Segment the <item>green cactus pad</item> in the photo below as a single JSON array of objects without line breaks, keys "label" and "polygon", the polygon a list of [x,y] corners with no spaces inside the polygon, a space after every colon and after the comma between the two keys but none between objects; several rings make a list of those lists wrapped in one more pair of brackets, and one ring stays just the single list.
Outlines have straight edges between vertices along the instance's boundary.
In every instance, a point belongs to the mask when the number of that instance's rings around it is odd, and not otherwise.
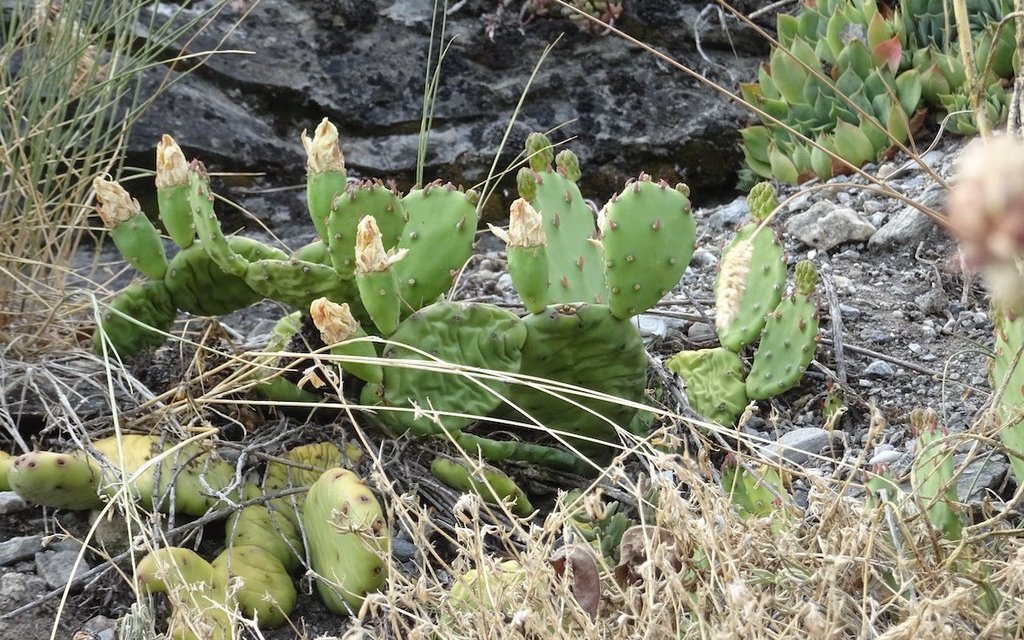
[{"label": "green cactus pad", "polygon": [[[304,390],[287,378],[277,374],[273,366],[278,359],[272,356],[259,358],[259,365],[252,375],[253,380],[258,380],[253,390],[268,399],[285,403],[307,402],[312,403],[318,402],[322,397]],[[265,349],[268,352],[282,352],[287,350],[292,340],[301,330],[301,312],[297,311],[281,318],[275,325]]]},{"label": "green cactus pad", "polygon": [[667,368],[682,377],[686,385],[686,395],[693,409],[699,414],[711,421],[726,426],[732,426],[742,414],[748,402],[744,380],[743,362],[736,353],[724,348],[714,348],[694,351],[684,351],[676,354],[664,363]]},{"label": "green cactus pad", "polygon": [[1013,364],[1018,351],[1024,343],[1024,316],[1018,315],[1004,308],[993,306],[992,313],[995,329],[995,354],[990,371],[990,382],[993,390],[1003,390],[1000,401],[994,410],[1000,427],[999,434],[1001,441],[1013,455],[1008,456],[1018,484],[1024,483],[1024,357],[1014,368]]},{"label": "green cactus pad", "polygon": [[609,290],[608,304],[616,317],[627,318],[642,313],[654,305],[679,282],[693,254],[696,232],[689,201],[682,193],[663,182],[655,183],[642,173],[638,180],[627,184],[625,190],[609,202],[602,218],[602,240],[605,258],[605,274]]},{"label": "green cactus pad", "polygon": [[[419,310],[407,318],[389,339],[397,344],[387,345],[382,357],[392,360],[434,361],[412,349],[423,351],[440,360],[437,366],[442,369],[445,363],[505,372],[518,372],[527,331],[517,316],[492,306],[480,304],[439,302]],[[411,408],[415,405],[428,413],[432,410],[486,416],[501,402],[499,396],[508,393],[508,384],[485,380],[475,380],[454,372],[408,368],[398,364],[385,367],[380,404],[384,407]],[[386,424],[400,433],[410,430],[419,435],[438,433],[441,427],[426,415],[417,416],[415,412],[379,410],[376,415]],[[472,422],[473,418],[441,415],[438,419],[445,430],[457,430]]]},{"label": "green cactus pad", "polygon": [[198,237],[208,255],[225,273],[240,277],[245,274],[249,261],[245,256],[234,251],[224,234],[214,208],[214,197],[210,187],[209,178],[205,168],[201,162],[194,160],[189,167],[189,202],[192,210],[193,222]]},{"label": "green cactus pad", "polygon": [[232,515],[226,526],[226,539],[229,545],[240,547],[251,545],[260,547],[275,556],[286,570],[290,572],[297,570],[300,566],[300,557],[303,547],[302,538],[290,519],[279,517],[274,517],[268,509],[261,505],[252,505],[244,508]]},{"label": "green cactus pad", "polygon": [[390,552],[390,533],[380,505],[369,488],[351,471],[337,468],[328,470],[310,487],[303,512],[303,522],[309,544],[311,565],[317,576],[317,589],[330,611],[343,614],[357,613],[366,594],[381,588],[387,576],[386,559]]},{"label": "green cactus pad", "polygon": [[8,471],[7,480],[11,488],[28,502],[55,508],[79,510],[95,508],[102,504],[98,491],[100,476],[98,468],[82,453],[62,454],[45,451],[38,451],[25,454],[15,459]]},{"label": "green cactus pad", "polygon": [[388,336],[396,330],[400,321],[401,309],[398,278],[392,266],[388,270],[356,274],[356,281],[361,301],[381,335]]},{"label": "green cactus pad", "polygon": [[257,621],[261,628],[272,628],[284,624],[294,608],[297,597],[297,591],[286,569],[274,554],[260,546],[246,545],[236,545],[225,550],[213,561],[211,582],[216,592],[230,592],[244,615]]},{"label": "green cactus pad", "polygon": [[330,217],[334,201],[340,195],[344,194],[347,187],[347,176],[345,171],[324,171],[307,175],[307,204],[310,217],[321,240],[329,243],[328,221]]},{"label": "green cactus pad", "polygon": [[807,367],[813,359],[817,346],[819,322],[817,303],[811,295],[796,293],[781,302],[768,318],[746,382],[746,392],[749,399],[766,399],[785,392],[794,387],[799,383]]},{"label": "green cactus pad", "polygon": [[245,272],[245,281],[248,286],[265,297],[276,300],[300,309],[308,309],[313,300],[322,297],[338,302],[346,302],[357,298],[357,290],[354,281],[341,279],[333,268],[320,264],[295,260],[270,259],[251,262]]},{"label": "green cactus pad", "polygon": [[190,247],[193,243],[195,238],[195,231],[189,199],[189,188],[187,184],[177,184],[177,185],[159,188],[157,194],[159,217],[166,231],[176,245],[183,249]]},{"label": "green cactus pad", "polygon": [[[523,320],[528,332],[519,373],[560,383],[564,383],[634,402],[641,402],[646,385],[646,357],[640,335],[629,321],[616,318],[606,305],[552,305],[542,313],[529,316]],[[588,458],[606,460],[612,451],[604,443],[620,443],[617,427],[628,429],[636,410],[619,402],[607,402],[586,396],[565,395],[569,399],[593,411],[596,415],[540,390],[517,384],[512,387],[510,401],[543,425],[568,435],[567,440]],[[531,423],[509,407],[504,411],[512,417]],[[571,436],[583,436],[597,441],[582,440]]]},{"label": "green cactus pad", "polygon": [[148,555],[140,561],[136,569],[136,578],[145,593],[166,593],[173,607],[167,626],[167,636],[175,640],[233,640],[236,636],[236,628],[231,620],[225,593],[214,589],[212,583],[213,567],[204,559],[189,549],[173,547],[160,549]]},{"label": "green cactus pad", "polygon": [[593,213],[587,205],[576,183],[546,164],[534,174],[531,188],[520,190],[520,196],[527,200],[542,217],[549,262],[547,278],[549,282],[546,304],[582,302],[599,304],[608,300],[604,274],[604,259],[600,244],[596,241],[597,229]]},{"label": "green cactus pad", "polygon": [[296,260],[332,266],[331,258],[326,244],[320,240],[316,240],[305,245],[294,251],[291,257]]},{"label": "green cactus pad", "polygon": [[406,311],[420,309],[433,302],[451,286],[454,277],[471,255],[478,219],[476,209],[470,197],[450,184],[444,186],[438,182],[421,189],[414,189],[402,199],[402,203],[408,215],[408,220],[397,247],[409,250],[405,257],[393,266],[398,277],[401,297]]},{"label": "green cactus pad", "polygon": [[[715,283],[716,294],[721,302],[724,288],[731,291],[734,306],[726,326],[721,321],[726,315],[723,309],[716,309],[716,331],[722,345],[737,352],[756,341],[765,325],[767,314],[778,306],[783,294],[787,271],[783,247],[771,228],[766,227],[757,232],[757,223],[750,223],[738,230],[734,238],[722,251],[721,268]],[[729,253],[748,240],[751,244],[750,260],[735,269],[730,268]]]},{"label": "green cactus pad", "polygon": [[527,247],[508,247],[507,252],[508,269],[515,288],[528,311],[535,313],[541,312],[547,305],[547,296],[550,285],[548,273],[550,259],[548,258],[546,245]]},{"label": "green cactus pad", "polygon": [[163,278],[168,267],[163,243],[158,232],[152,223],[145,215],[140,213],[116,225],[110,232],[110,236],[120,252],[130,264],[147,276],[155,280]]},{"label": "green cactus pad", "polygon": [[932,525],[942,530],[949,541],[956,541],[961,538],[963,525],[959,515],[952,505],[958,501],[954,478],[955,468],[953,456],[955,449],[949,441],[943,439],[945,435],[938,425],[935,411],[917,409],[911,412],[911,422],[917,438],[914,460],[911,469],[911,481],[915,494]]},{"label": "green cactus pad", "polygon": [[[163,282],[155,281],[131,285],[120,292],[110,304],[111,309],[103,311],[101,326],[96,329],[93,338],[93,348],[96,353],[103,353],[102,341],[104,332],[115,351],[123,357],[128,357],[148,348],[158,346],[166,340],[163,334],[169,332],[177,313],[177,309],[173,302],[168,289]],[[117,310],[143,324],[137,324],[117,314]]]},{"label": "green cactus pad", "polygon": [[329,216],[327,229],[329,236],[328,244],[331,261],[339,276],[345,279],[354,278],[355,262],[355,241],[357,225],[364,216],[373,216],[378,224],[385,250],[394,247],[398,242],[408,217],[402,201],[396,193],[378,180],[349,185],[344,192],[335,198]]},{"label": "green cactus pad", "polygon": [[[199,242],[179,252],[170,262],[165,282],[173,304],[179,309],[193,314],[211,316],[223,315],[259,302],[264,297],[246,284],[243,278],[225,273],[211,258]],[[287,254],[257,241],[239,236],[233,236],[227,239],[230,249],[250,262],[262,260],[287,260]]]},{"label": "green cactus pad", "polygon": [[527,496],[514,480],[499,469],[486,465],[479,465],[479,470],[469,463],[461,460],[449,460],[445,458],[436,458],[431,464],[431,473],[451,488],[461,491],[471,491],[489,504],[510,503],[513,513],[524,517],[533,513],[534,509]]}]

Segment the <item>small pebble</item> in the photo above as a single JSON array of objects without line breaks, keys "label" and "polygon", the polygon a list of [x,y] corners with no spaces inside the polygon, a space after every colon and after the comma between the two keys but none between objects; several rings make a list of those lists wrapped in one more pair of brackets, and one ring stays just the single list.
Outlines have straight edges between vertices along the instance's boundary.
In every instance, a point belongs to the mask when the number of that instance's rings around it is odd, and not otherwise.
[{"label": "small pebble", "polygon": [[91,568],[84,558],[78,563],[77,572],[75,565],[80,553],[70,550],[58,550],[37,553],[35,557],[37,575],[44,579],[51,589],[62,587],[74,576],[79,577],[83,575]]},{"label": "small pebble", "polygon": [[26,510],[29,506],[24,499],[16,493],[11,491],[0,492],[0,514],[11,514]]},{"label": "small pebble", "polygon": [[895,372],[892,366],[887,362],[880,360],[874,360],[864,369],[864,375],[874,378],[883,379],[889,379],[895,376]]},{"label": "small pebble", "polygon": [[921,345],[917,343],[909,343],[908,348],[911,352],[915,354],[919,354],[922,350]]},{"label": "small pebble", "polygon": [[716,335],[714,329],[708,324],[701,322],[694,322],[687,330],[687,337],[691,340],[696,342],[711,339]]}]

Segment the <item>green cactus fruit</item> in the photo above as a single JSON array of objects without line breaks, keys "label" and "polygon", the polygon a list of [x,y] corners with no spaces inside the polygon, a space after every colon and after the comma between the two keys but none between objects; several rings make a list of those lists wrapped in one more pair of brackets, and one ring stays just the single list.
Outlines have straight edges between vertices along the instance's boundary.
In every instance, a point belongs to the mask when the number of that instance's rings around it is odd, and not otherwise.
[{"label": "green cactus fruit", "polygon": [[357,614],[366,594],[381,588],[387,576],[386,562],[390,551],[390,533],[380,505],[370,489],[352,472],[341,468],[328,469],[309,489],[303,513],[303,522],[309,544],[311,565],[317,576],[317,589],[329,610],[338,613]]},{"label": "green cactus fruit", "polygon": [[[569,442],[588,458],[606,460],[611,452],[608,445],[621,442],[618,429],[628,429],[637,410],[620,402],[610,402],[593,397],[593,392],[605,394],[631,402],[641,402],[646,385],[646,356],[639,333],[629,321],[615,317],[607,305],[553,305],[541,313],[531,315],[524,319],[527,335],[522,354],[521,374],[552,382],[573,385],[589,391],[583,395],[561,392],[568,399],[585,407],[580,408],[547,392],[520,384],[512,386],[509,401],[544,426],[564,435]],[[531,420],[508,407],[512,417],[532,425]]]},{"label": "green cactus fruit", "polygon": [[[508,383],[480,379],[451,369],[450,365],[483,369],[505,373],[518,371],[527,330],[518,317],[507,311],[483,304],[439,302],[419,310],[405,319],[390,339],[393,343],[384,348],[383,357],[389,360],[409,360],[430,364],[429,368],[401,366],[397,363],[385,367],[380,402],[384,408],[410,409],[406,411],[378,410],[377,415],[384,423],[400,433],[410,430],[419,435],[437,434],[442,428],[451,431],[457,430],[475,420],[471,416],[487,416],[500,402],[500,397],[508,392]],[[449,412],[461,415],[440,415],[434,421],[430,411]],[[374,392],[364,389],[364,399]]]},{"label": "green cactus fruit", "polygon": [[[115,472],[105,471],[101,491],[112,497],[120,487],[121,477],[116,471],[121,470],[129,481],[134,476],[129,492],[148,510],[168,510],[173,507],[175,512],[198,516],[205,515],[209,510],[223,505],[222,498],[209,492],[228,492],[235,479],[235,468],[203,444],[194,442],[180,447],[169,443],[162,444],[157,436],[128,434],[118,437],[103,438],[93,442],[91,446],[113,466]],[[147,464],[159,454],[166,451],[167,455],[157,464]],[[237,490],[223,496],[230,499],[237,498]]]},{"label": "green cactus fruit", "polygon": [[391,265],[404,257],[405,252],[389,253],[385,251],[380,230],[374,217],[368,215],[360,220],[356,234],[355,251],[356,270],[355,278],[363,306],[382,335],[387,337],[397,329],[401,316],[401,302],[398,277]]},{"label": "green cactus fruit", "polygon": [[547,294],[549,287],[549,260],[546,237],[543,230],[543,220],[538,212],[523,198],[514,201],[510,207],[510,224],[507,232],[491,227],[492,232],[507,243],[508,270],[515,288],[528,311],[538,313],[546,307]]},{"label": "green cactus fruit", "polygon": [[377,226],[384,250],[392,249],[398,242],[407,218],[402,200],[395,191],[377,180],[351,184],[333,201],[327,228],[329,234],[328,247],[331,262],[340,277],[349,280],[354,277],[356,269],[357,226],[364,217],[372,216]]},{"label": "green cactus fruit", "polygon": [[497,468],[484,464],[474,465],[462,460],[451,460],[444,458],[436,458],[431,464],[431,473],[451,488],[461,491],[471,491],[490,504],[510,503],[513,514],[525,517],[533,513],[534,509],[528,497],[512,478]]},{"label": "green cactus fruit", "polygon": [[252,505],[235,512],[229,519],[226,526],[226,541],[237,548],[250,545],[260,547],[273,555],[287,571],[293,572],[301,566],[300,557],[303,547],[302,538],[290,519],[282,517],[275,517],[264,505]]},{"label": "green cactus fruit", "polygon": [[759,223],[767,219],[779,205],[776,189],[770,182],[761,182],[752,187],[748,195],[747,200],[752,222]]},{"label": "green cactus fruit", "polygon": [[197,235],[204,249],[218,267],[227,274],[239,277],[244,277],[250,262],[246,257],[234,251],[224,234],[214,209],[214,196],[211,190],[209,177],[205,166],[198,160],[193,160],[189,167],[189,202],[192,210],[193,222]]},{"label": "green cactus fruit", "polygon": [[155,280],[163,278],[167,269],[167,262],[163,244],[159,234],[153,225],[142,211],[137,200],[133,199],[119,183],[101,178],[96,178],[93,183],[99,205],[97,210],[118,249],[128,262],[145,275]]},{"label": "green cactus fruit", "polygon": [[189,200],[188,177],[188,164],[183,152],[171,136],[164,134],[158,142],[156,156],[156,186],[160,220],[168,234],[176,245],[183,249],[193,245],[195,232]]},{"label": "green cactus fruit", "polygon": [[261,628],[272,628],[284,624],[293,610],[297,599],[297,591],[286,569],[274,554],[260,546],[246,545],[235,545],[222,552],[212,563],[213,571],[211,581],[215,592],[230,593],[244,615],[255,620]]},{"label": "green cactus fruit", "polygon": [[454,278],[471,255],[478,219],[477,211],[470,195],[458,190],[451,184],[443,185],[438,181],[420,189],[414,189],[401,200],[409,217],[398,245],[398,250],[407,249],[406,256],[392,266],[399,278],[400,292],[405,312],[420,309],[433,302],[451,287]]},{"label": "green cactus fruit", "polygon": [[954,447],[944,439],[945,433],[939,428],[937,415],[931,409],[914,409],[910,416],[912,430],[917,436],[917,446],[911,470],[911,483],[923,509],[932,525],[942,530],[949,541],[957,541],[961,539],[963,523],[953,505],[958,501],[954,479],[955,470],[953,457]]},{"label": "green cactus fruit", "polygon": [[597,230],[593,213],[587,205],[575,181],[566,176],[579,174],[579,164],[575,157],[564,152],[559,155],[559,166],[552,171],[550,142],[540,134],[532,134],[527,142],[527,153],[547,147],[547,151],[532,156],[530,161],[533,172],[532,181],[522,177],[518,183],[528,187],[519,194],[542,216],[549,264],[547,278],[549,282],[545,304],[582,302],[591,303],[607,302],[607,290],[604,273],[604,258],[600,243],[596,240]]},{"label": "green cactus fruit", "polygon": [[347,186],[347,175],[343,155],[338,143],[339,137],[336,127],[325,117],[315,130],[313,138],[309,138],[304,130],[301,138],[307,154],[307,206],[312,221],[321,240],[329,243],[328,223],[335,198],[344,193]]},{"label": "green cactus fruit", "polygon": [[137,582],[147,594],[166,593],[173,607],[168,623],[167,636],[173,640],[233,640],[238,635],[223,591],[214,589],[212,584],[213,566],[190,549],[172,547],[160,549],[148,555],[140,561],[136,569]]},{"label": "green cactus fruit", "polygon": [[[313,484],[325,470],[341,465],[342,461],[342,452],[330,441],[294,447],[281,456],[285,461],[272,461],[268,463],[262,487],[267,494],[284,490],[307,487]],[[293,494],[272,499],[267,504],[268,509],[276,521],[283,517],[289,521],[293,529],[298,530],[302,511],[306,498],[306,493],[293,493]],[[285,525],[277,524],[283,529]]]},{"label": "green cactus fruit", "polygon": [[[277,374],[274,365],[279,359],[275,356],[264,356],[257,360],[257,367],[251,376],[256,382],[254,390],[265,398],[284,403],[314,403],[320,401],[322,397],[306,391],[287,378]],[[301,332],[301,312],[297,311],[281,318],[275,325],[265,349],[268,352],[281,352],[286,350],[294,337]]]},{"label": "green cactus fruit", "polygon": [[766,399],[785,392],[797,385],[814,356],[818,340],[819,314],[814,292],[818,277],[816,269],[810,261],[801,261],[796,268],[797,289],[793,295],[782,300],[768,318],[746,382],[746,392],[749,399]]},{"label": "green cactus fruit", "polygon": [[95,508],[103,504],[98,493],[100,473],[97,467],[82,453],[62,454],[45,451],[36,451],[17,457],[8,470],[7,480],[11,488],[26,501],[54,508],[80,510]]},{"label": "green cactus fruit", "polygon": [[0,451],[0,491],[10,491],[11,487],[7,477],[8,471],[13,465],[16,457],[1,450]]},{"label": "green cactus fruit", "polygon": [[[527,157],[528,163],[533,171],[539,173],[550,170],[553,161],[555,157],[553,147],[549,139],[543,134],[538,132],[534,132],[528,135],[525,144],[525,150]],[[523,194],[519,194],[525,198],[527,197]]]},{"label": "green cactus fruit", "polygon": [[607,204],[602,217],[601,232],[605,258],[605,274],[608,286],[608,304],[614,315],[624,319],[642,313],[654,305],[678,283],[689,263],[695,247],[696,229],[688,198],[679,190],[671,188],[663,181],[656,184],[644,173],[637,180],[627,184],[625,190]]},{"label": "green cactus fruit", "polygon": [[735,236],[723,250],[718,275],[715,282],[716,298],[716,331],[722,345],[737,352],[758,339],[766,321],[766,315],[777,307],[782,297],[787,272],[783,246],[770,227],[759,227],[759,223],[748,223],[737,231]]},{"label": "green cactus fruit", "polygon": [[[343,358],[338,365],[345,371],[367,382],[377,384],[383,381],[384,377],[383,367],[375,361],[379,356],[373,343],[367,340],[359,340],[368,336],[352,315],[347,304],[336,304],[323,297],[314,301],[310,307],[310,315],[315,325],[320,332],[323,342],[331,347],[331,354]],[[366,358],[366,362],[352,361],[349,357]]]},{"label": "green cactus fruit", "polygon": [[664,363],[667,368],[682,377],[686,385],[686,395],[693,409],[699,414],[711,421],[726,426],[734,425],[745,409],[748,402],[744,380],[743,362],[736,353],[724,348],[714,348],[694,351],[684,351],[676,354]]},{"label": "green cactus fruit", "polygon": [[991,386],[996,391],[1002,390],[1002,394],[993,410],[1000,427],[999,435],[1002,442],[1010,452],[1010,460],[1018,485],[1024,483],[1024,357],[1014,366],[1018,351],[1024,346],[1024,317],[1006,308],[993,305],[992,314],[995,327],[995,342],[994,355],[989,374]]},{"label": "green cactus fruit", "polygon": [[[96,328],[93,337],[93,349],[98,355],[103,353],[103,340],[105,335],[113,349],[124,358],[133,355],[148,348],[158,346],[165,341],[165,334],[170,331],[173,322],[177,315],[177,309],[172,300],[168,289],[161,280],[134,284],[120,291],[110,304],[110,309],[104,310],[100,326]],[[116,312],[122,313],[137,321],[137,323],[122,316]]]},{"label": "green cactus fruit", "polygon": [[[201,242],[181,251],[170,261],[165,282],[168,292],[175,307],[192,314],[210,316],[224,315],[259,302],[264,296],[251,288],[243,278],[225,273],[210,257]],[[263,260],[287,260],[287,254],[257,241],[240,236],[232,236],[227,239],[230,250],[251,263]]]}]

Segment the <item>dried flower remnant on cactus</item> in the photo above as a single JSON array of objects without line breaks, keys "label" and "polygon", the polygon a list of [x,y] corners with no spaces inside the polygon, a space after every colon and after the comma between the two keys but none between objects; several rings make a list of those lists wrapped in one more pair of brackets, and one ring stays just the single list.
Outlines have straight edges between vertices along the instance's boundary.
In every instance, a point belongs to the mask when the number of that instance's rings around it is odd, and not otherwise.
[{"label": "dried flower remnant on cactus", "polygon": [[543,221],[540,215],[526,200],[519,198],[510,205],[510,219],[508,231],[491,226],[491,231],[510,247],[519,247],[528,248],[546,245],[547,241],[543,228]]},{"label": "dried flower remnant on cactus", "polygon": [[157,145],[156,176],[155,181],[157,189],[188,184],[188,163],[179,145],[170,135],[164,134]]},{"label": "dried flower remnant on cactus", "polygon": [[304,130],[301,136],[302,142],[307,154],[307,172],[313,174],[334,171],[345,172],[345,166],[344,157],[339,145],[339,134],[337,128],[325,117],[315,130],[314,137],[310,138]]},{"label": "dried flower remnant on cactus", "polygon": [[391,265],[401,260],[409,250],[404,249],[397,251],[385,251],[381,232],[373,216],[364,216],[358,224],[355,243],[355,250],[356,272],[364,274],[387,271]]},{"label": "dried flower remnant on cactus", "polygon": [[97,211],[105,226],[112,228],[142,213],[139,203],[117,182],[98,177],[93,180],[93,185],[98,201]]},{"label": "dried flower remnant on cactus", "polygon": [[325,298],[318,298],[311,303],[310,314],[315,325],[320,332],[323,340],[328,345],[340,343],[349,338],[358,330],[359,324],[352,315],[348,304],[337,304]]}]

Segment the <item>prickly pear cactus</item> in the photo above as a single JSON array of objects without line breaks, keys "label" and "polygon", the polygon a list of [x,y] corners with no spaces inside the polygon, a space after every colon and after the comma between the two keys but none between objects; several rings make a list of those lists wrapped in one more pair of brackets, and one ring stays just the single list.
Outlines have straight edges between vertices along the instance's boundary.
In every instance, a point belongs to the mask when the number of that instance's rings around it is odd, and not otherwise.
[{"label": "prickly pear cactus", "polygon": [[381,508],[371,490],[351,471],[336,468],[325,471],[310,488],[303,512],[303,523],[309,542],[311,565],[317,576],[317,589],[328,608],[336,613],[351,614],[358,612],[366,594],[382,587],[387,575],[387,557],[390,552],[390,533]]},{"label": "prickly pear cactus", "polygon": [[954,449],[944,438],[945,434],[938,424],[937,414],[929,409],[915,409],[911,414],[911,428],[918,435],[914,460],[911,470],[911,482],[922,507],[932,525],[942,530],[949,541],[960,540],[963,524],[953,505],[958,501],[954,479],[955,467],[953,457]]},{"label": "prickly pear cactus", "polygon": [[714,348],[694,351],[683,351],[666,360],[665,366],[682,377],[686,385],[687,398],[696,412],[714,422],[724,425],[734,425],[743,412],[748,403],[744,378],[743,362],[736,353],[724,348]]},{"label": "prickly pear cactus", "polygon": [[765,325],[767,314],[777,307],[782,297],[786,276],[786,264],[782,245],[771,228],[762,224],[766,212],[760,202],[763,198],[758,196],[751,210],[752,222],[740,228],[727,246],[723,249],[719,273],[715,283],[716,297],[716,331],[723,346],[737,352],[756,341]]},{"label": "prickly pear cactus", "polygon": [[802,260],[796,267],[796,291],[790,296],[782,300],[768,317],[749,373],[746,380],[746,391],[748,399],[765,399],[785,392],[797,385],[814,356],[817,347],[819,322],[818,306],[814,294],[818,276],[813,263]]},{"label": "prickly pear cactus", "polygon": [[296,603],[297,591],[287,571],[275,555],[259,546],[249,545],[236,545],[224,550],[212,563],[211,583],[215,592],[228,593],[246,617],[257,620],[261,628],[270,628],[280,626],[286,622]]},{"label": "prickly pear cactus", "polygon": [[1014,366],[1018,351],[1024,346],[1024,317],[1007,308],[993,307],[993,317],[995,328],[995,353],[990,370],[991,387],[995,390],[1002,390],[1001,400],[995,408],[995,414],[1000,424],[999,436],[1005,446],[1016,455],[1010,455],[1010,462],[1018,483],[1024,482],[1024,422],[1024,357]]},{"label": "prickly pear cactus", "polygon": [[165,593],[172,604],[172,612],[167,624],[167,636],[175,640],[233,640],[237,635],[237,629],[231,618],[231,610],[223,592],[214,588],[212,583],[213,567],[204,559],[189,549],[171,547],[160,549],[148,555],[140,561],[136,569],[136,579],[143,591],[150,594]]},{"label": "prickly pear cactus", "polygon": [[482,463],[472,464],[463,460],[452,460],[438,457],[431,464],[431,473],[451,488],[462,491],[472,491],[489,504],[510,503],[513,513],[524,517],[533,513],[534,509],[527,496],[514,480],[499,469]]},{"label": "prickly pear cactus", "polygon": [[[381,385],[368,384],[363,391],[363,403],[383,407],[376,412],[380,420],[401,434],[409,430],[418,435],[436,434],[442,430],[457,431],[474,420],[473,416],[485,416],[500,404],[501,397],[508,393],[508,383],[473,378],[457,371],[448,371],[452,365],[513,373],[519,370],[527,329],[516,315],[492,306],[472,303],[439,302],[419,310],[405,319],[390,339],[395,343],[384,348],[383,357],[390,360],[411,360],[416,363],[410,367],[397,363],[385,367]],[[455,415],[437,415],[436,419],[429,414],[434,411]]]},{"label": "prickly pear cactus", "polygon": [[[133,284],[121,291],[110,304],[110,308],[103,312],[101,324],[96,330],[93,336],[94,350],[98,353],[103,353],[104,349],[102,342],[105,336],[114,350],[123,355],[133,354],[150,347],[158,346],[165,341],[165,334],[169,332],[177,314],[177,309],[172,302],[169,290],[162,281]],[[122,317],[119,313],[124,314],[135,321]]]},{"label": "prickly pear cactus", "polygon": [[356,269],[356,237],[358,225],[367,215],[374,219],[382,246],[386,250],[393,248],[397,243],[408,218],[401,199],[393,189],[376,180],[348,185],[343,193],[336,197],[332,205],[327,227],[329,238],[328,250],[332,264],[342,279],[353,279]]},{"label": "prickly pear cactus", "polygon": [[14,460],[7,473],[7,481],[11,489],[27,501],[55,508],[81,510],[94,508],[103,504],[99,496],[100,470],[83,453],[63,454],[44,451],[37,451],[22,455]]},{"label": "prickly pear cactus", "polygon": [[644,173],[638,179],[627,184],[625,190],[606,205],[601,216],[601,230],[608,290],[608,305],[616,317],[628,318],[652,307],[678,283],[692,257],[696,235],[695,223],[691,213],[687,189],[682,184],[673,189],[666,182],[655,183]]},{"label": "prickly pear cactus", "polygon": [[226,527],[226,539],[228,544],[236,547],[253,546],[261,547],[276,558],[288,572],[299,569],[303,546],[301,536],[292,521],[284,517],[275,517],[267,507],[260,505],[252,505],[239,510],[229,518]]},{"label": "prickly pear cactus", "polygon": [[[530,425],[535,420],[561,434],[572,445],[589,458],[606,459],[609,453],[607,443],[620,443],[619,429],[629,426],[637,410],[618,401],[605,401],[594,397],[595,392],[631,402],[641,402],[646,385],[646,357],[639,333],[629,321],[615,317],[608,306],[593,304],[553,305],[541,313],[533,314],[523,320],[526,331],[520,373],[545,380],[572,385],[589,391],[579,395],[563,391],[566,401],[544,391],[519,383],[510,389],[509,401],[530,417],[522,416],[509,406],[505,412]],[[575,406],[566,400],[580,404],[590,411]]]},{"label": "prickly pear cactus", "polygon": [[15,457],[8,453],[0,450],[0,491],[10,491],[11,487],[8,478],[8,472],[16,459]]}]

